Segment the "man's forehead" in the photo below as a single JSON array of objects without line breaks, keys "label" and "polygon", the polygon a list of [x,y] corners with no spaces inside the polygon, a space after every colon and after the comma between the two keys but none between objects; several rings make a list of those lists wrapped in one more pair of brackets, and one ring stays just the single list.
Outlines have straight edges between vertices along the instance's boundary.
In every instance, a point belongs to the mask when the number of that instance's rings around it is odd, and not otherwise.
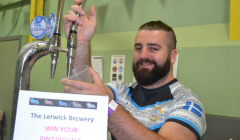
[{"label": "man's forehead", "polygon": [[153,41],[158,41],[165,42],[167,36],[167,32],[162,30],[139,30],[137,34],[135,39],[135,43],[141,41],[148,41],[146,40]]},{"label": "man's forehead", "polygon": [[162,34],[166,34],[167,32],[163,30],[139,30],[137,34],[151,34],[155,35]]}]

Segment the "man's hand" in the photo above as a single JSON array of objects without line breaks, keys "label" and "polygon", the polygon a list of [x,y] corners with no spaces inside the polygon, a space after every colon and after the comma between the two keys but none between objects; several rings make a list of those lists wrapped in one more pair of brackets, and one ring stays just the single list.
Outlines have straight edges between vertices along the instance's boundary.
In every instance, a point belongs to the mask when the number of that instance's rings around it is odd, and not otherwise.
[{"label": "man's hand", "polygon": [[[83,42],[89,42],[90,40],[93,36],[97,25],[96,18],[96,14],[94,6],[91,6],[89,11],[90,15],[90,17],[88,18],[84,10],[79,6],[82,2],[82,0],[75,0],[75,5],[73,5],[72,4],[71,9],[68,13],[68,15],[65,15],[63,19],[65,34],[67,38],[72,24],[72,22],[76,22],[79,25],[77,31],[77,42],[78,46]],[[77,13],[81,15],[81,17],[80,18],[75,14]]]},{"label": "man's hand", "polygon": [[91,77],[92,75],[93,80],[93,84],[80,81],[79,81],[64,79],[60,82],[62,82],[62,84],[67,85],[64,87],[64,91],[68,93],[82,94],[99,95],[107,95],[109,96],[109,100],[110,102],[112,98],[112,95],[109,95],[97,72],[96,72],[90,67],[89,66],[89,70]]}]

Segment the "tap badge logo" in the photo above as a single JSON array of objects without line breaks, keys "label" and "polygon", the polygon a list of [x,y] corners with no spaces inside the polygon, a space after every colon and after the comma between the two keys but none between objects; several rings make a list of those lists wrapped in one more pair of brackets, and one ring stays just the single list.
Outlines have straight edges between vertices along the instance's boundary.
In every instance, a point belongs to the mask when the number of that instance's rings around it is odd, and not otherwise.
[{"label": "tap badge logo", "polygon": [[41,16],[37,16],[36,19],[36,23],[40,23],[42,21],[42,17]]},{"label": "tap badge logo", "polygon": [[117,67],[115,66],[112,68],[113,72],[116,72],[117,71]]},{"label": "tap badge logo", "polygon": [[117,62],[116,58],[115,60],[114,58],[113,63],[116,64]]},{"label": "tap badge logo", "polygon": [[119,81],[123,80],[122,79],[122,74],[119,74]]},{"label": "tap badge logo", "polygon": [[123,72],[123,67],[121,65],[119,68],[119,72]]},{"label": "tap badge logo", "polygon": [[121,57],[119,60],[120,65],[121,64],[123,63],[123,59]]},{"label": "tap badge logo", "polygon": [[77,108],[81,108],[82,106],[80,103],[74,102],[72,103],[73,107]]},{"label": "tap badge logo", "polygon": [[46,29],[46,33],[49,39],[50,38],[51,38],[53,34],[55,25],[56,23],[56,17],[54,13],[52,13],[49,17],[47,21]]},{"label": "tap badge logo", "polygon": [[116,81],[117,74],[112,74],[112,81]]},{"label": "tap badge logo", "polygon": [[46,99],[47,100],[44,100],[45,105],[53,105],[53,102]]},{"label": "tap badge logo", "polygon": [[43,38],[46,34],[46,29],[47,19],[43,16],[39,16],[35,17],[32,21],[30,25],[30,33],[33,38],[39,39]]},{"label": "tap badge logo", "polygon": [[96,108],[94,104],[88,103],[87,104],[87,108],[94,108],[95,109]]},{"label": "tap badge logo", "polygon": [[66,102],[60,101],[59,102],[59,106],[68,106]]},{"label": "tap badge logo", "polygon": [[39,104],[39,101],[32,98],[30,100],[31,104]]},{"label": "tap badge logo", "polygon": [[153,122],[156,122],[159,118],[160,113],[162,113],[161,108],[159,107],[153,107],[153,110],[151,112],[151,116],[150,114],[149,120]]}]

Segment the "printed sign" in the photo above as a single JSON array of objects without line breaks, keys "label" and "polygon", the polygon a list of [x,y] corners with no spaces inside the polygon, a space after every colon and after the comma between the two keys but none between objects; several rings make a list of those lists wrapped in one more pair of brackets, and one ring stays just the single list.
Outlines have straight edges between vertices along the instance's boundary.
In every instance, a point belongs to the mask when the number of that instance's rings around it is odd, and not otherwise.
[{"label": "printed sign", "polygon": [[96,71],[99,75],[102,81],[103,77],[103,60],[102,56],[92,56],[91,63],[92,61],[92,67],[94,71]]},{"label": "printed sign", "polygon": [[123,83],[124,79],[124,73],[125,59],[125,55],[112,55],[111,62],[111,70],[110,77],[110,81],[122,81]]},{"label": "printed sign", "polygon": [[20,90],[19,94],[17,110],[15,126],[14,131],[14,136],[13,140],[18,140],[19,138],[29,140],[27,139],[36,140],[97,140],[107,140],[107,128],[108,100],[108,96],[83,95],[75,94],[56,93],[44,92],[32,91]]}]

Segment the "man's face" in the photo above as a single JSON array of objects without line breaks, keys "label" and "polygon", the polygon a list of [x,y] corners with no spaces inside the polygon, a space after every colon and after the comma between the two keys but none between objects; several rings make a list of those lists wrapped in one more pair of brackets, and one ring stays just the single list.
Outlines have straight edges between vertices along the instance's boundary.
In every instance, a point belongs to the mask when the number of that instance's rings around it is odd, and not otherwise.
[{"label": "man's face", "polygon": [[152,85],[153,84],[159,80],[163,78],[169,73],[171,65],[171,61],[170,54],[166,45],[168,40],[166,38],[166,34],[168,34],[164,31],[158,30],[149,31],[151,30],[143,30],[139,31],[136,37],[135,42],[133,57],[133,71],[136,79],[138,83],[144,86]]}]

